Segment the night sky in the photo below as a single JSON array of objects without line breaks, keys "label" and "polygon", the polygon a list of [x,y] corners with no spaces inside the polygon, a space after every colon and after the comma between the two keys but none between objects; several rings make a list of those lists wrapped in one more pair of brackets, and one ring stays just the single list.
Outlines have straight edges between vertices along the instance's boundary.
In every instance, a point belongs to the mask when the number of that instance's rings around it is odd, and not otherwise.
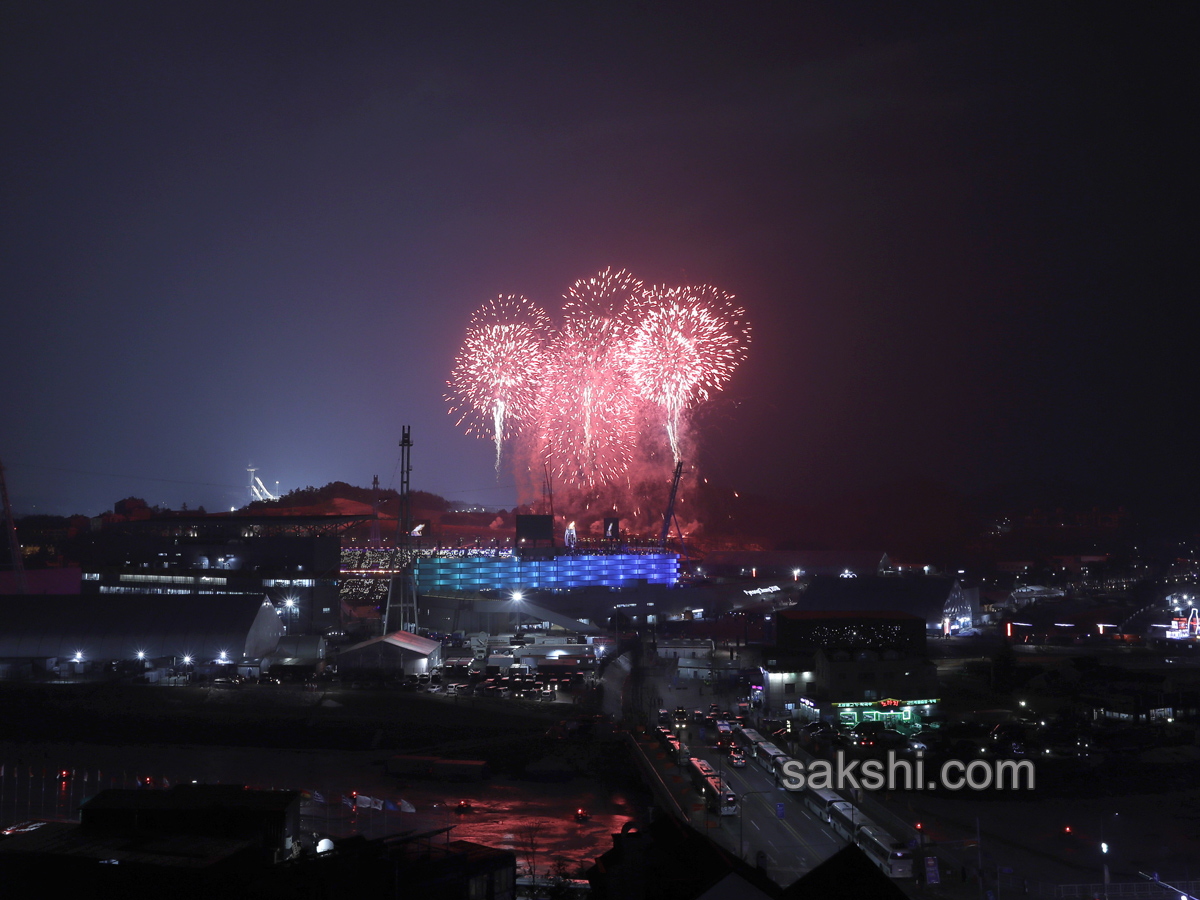
[{"label": "night sky", "polygon": [[521,293],[555,311],[571,282],[613,265],[652,283],[713,283],[737,295],[755,333],[748,361],[700,417],[702,472],[739,489],[797,500],[928,478],[969,494],[1020,481],[1081,484],[1117,501],[1180,512],[1200,508],[1196,463],[1195,188],[1195,5],[995,5],[763,4],[549,4],[5,3],[0,48],[3,154],[0,451],[16,513],[99,513],[130,494],[170,507],[243,505],[248,462],[284,490],[337,480],[394,485],[401,425],[413,426],[413,486],[457,500],[513,505],[512,474],[494,474],[492,445],[463,435],[445,409],[445,383],[472,309],[496,294]]}]

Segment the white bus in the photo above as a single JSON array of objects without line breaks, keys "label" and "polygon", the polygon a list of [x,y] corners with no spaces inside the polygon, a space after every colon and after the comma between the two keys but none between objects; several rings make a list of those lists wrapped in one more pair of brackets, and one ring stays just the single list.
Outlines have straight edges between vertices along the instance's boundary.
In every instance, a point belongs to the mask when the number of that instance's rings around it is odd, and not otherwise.
[{"label": "white bus", "polygon": [[776,768],[776,760],[782,758],[786,758],[786,754],[772,743],[764,742],[756,747],[756,759],[761,767],[770,774],[774,775]]},{"label": "white bus", "polygon": [[784,766],[788,763],[794,761],[792,757],[784,755],[776,757],[773,761],[773,774],[777,785],[782,784],[785,776]]},{"label": "white bus", "polygon": [[681,766],[685,765],[690,757],[690,751],[687,745],[681,741],[673,738],[668,743],[667,752],[673,762]]},{"label": "white bus", "polygon": [[705,788],[706,802],[711,810],[723,816],[737,814],[737,796],[719,776],[713,776],[707,779]]},{"label": "white bus", "polygon": [[832,804],[829,810],[829,824],[838,835],[847,840],[854,840],[858,828],[862,825],[873,825],[874,823],[869,819],[849,801],[840,801]]},{"label": "white bus", "polygon": [[717,776],[717,773],[707,761],[697,758],[689,758],[687,761],[687,771],[694,788],[698,791],[705,791],[706,783],[709,778]]},{"label": "white bus", "polygon": [[896,840],[881,826],[873,824],[863,824],[858,827],[856,843],[881,869],[884,873],[893,878],[913,878],[914,859],[912,851],[904,844]]},{"label": "white bus", "polygon": [[803,802],[818,818],[826,823],[830,823],[830,812],[834,804],[847,802],[835,792],[829,789],[821,789],[805,786],[803,793]]},{"label": "white bus", "polygon": [[747,749],[751,756],[757,756],[757,747],[768,742],[756,731],[739,726],[736,726],[734,732],[737,740],[740,745]]}]

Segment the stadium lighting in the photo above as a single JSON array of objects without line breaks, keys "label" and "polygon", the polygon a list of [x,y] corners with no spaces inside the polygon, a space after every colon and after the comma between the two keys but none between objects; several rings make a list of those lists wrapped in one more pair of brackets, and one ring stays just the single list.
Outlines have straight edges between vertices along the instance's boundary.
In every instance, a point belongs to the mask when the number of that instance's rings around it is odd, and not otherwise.
[{"label": "stadium lighting", "polygon": [[190,665],[192,662],[192,658],[190,655],[186,655],[182,658],[185,665]]},{"label": "stadium lighting", "polygon": [[144,660],[145,658],[145,651],[143,651],[139,650],[138,652],[137,650],[137,659],[140,660]]}]

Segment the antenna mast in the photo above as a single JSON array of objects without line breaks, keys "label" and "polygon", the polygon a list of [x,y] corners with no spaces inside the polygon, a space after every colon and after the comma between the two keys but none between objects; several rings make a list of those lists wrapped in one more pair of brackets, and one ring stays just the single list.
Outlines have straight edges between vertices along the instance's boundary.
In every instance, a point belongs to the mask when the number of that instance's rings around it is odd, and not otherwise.
[{"label": "antenna mast", "polygon": [[[384,617],[384,634],[389,633],[391,611],[394,605],[398,607],[402,630],[414,630],[418,627],[417,602],[413,581],[415,570],[415,560],[411,545],[412,530],[410,485],[412,441],[410,435],[410,425],[402,428],[400,474],[400,506],[397,518],[397,531],[394,572],[389,583],[388,601]],[[393,603],[396,593],[397,579],[399,583],[398,603]]]}]

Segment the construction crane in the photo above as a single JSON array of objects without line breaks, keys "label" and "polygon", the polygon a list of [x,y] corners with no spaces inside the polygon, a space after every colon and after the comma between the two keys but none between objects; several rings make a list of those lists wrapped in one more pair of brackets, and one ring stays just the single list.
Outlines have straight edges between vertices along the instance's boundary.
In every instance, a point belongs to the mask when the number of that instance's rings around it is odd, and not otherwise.
[{"label": "construction crane", "polygon": [[682,459],[676,465],[664,518],[660,541],[661,548],[665,551],[667,547],[667,543],[671,524],[674,522],[679,538],[681,548],[684,553],[685,559],[687,559],[687,552],[684,543],[681,529],[674,511],[678,488],[683,466]]},{"label": "construction crane", "polygon": [[0,461],[0,499],[2,506],[6,533],[10,551],[16,589],[17,594],[29,594],[27,578],[24,570],[21,552],[4,475],[4,467]]}]

